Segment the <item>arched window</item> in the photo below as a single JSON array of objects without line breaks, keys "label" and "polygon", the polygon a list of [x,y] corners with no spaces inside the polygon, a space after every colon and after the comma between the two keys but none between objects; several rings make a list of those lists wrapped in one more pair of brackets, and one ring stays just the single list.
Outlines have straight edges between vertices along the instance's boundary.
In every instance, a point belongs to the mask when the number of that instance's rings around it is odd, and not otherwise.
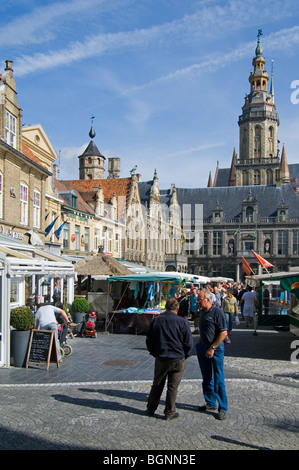
[{"label": "arched window", "polygon": [[249,178],[248,173],[246,170],[242,172],[242,178],[243,186],[245,186],[249,185]]},{"label": "arched window", "polygon": [[254,154],[255,158],[260,158],[261,154],[261,130],[260,126],[256,126],[255,129],[254,146]]},{"label": "arched window", "polygon": [[254,173],[254,185],[260,185],[260,172],[259,170],[255,170]]},{"label": "arched window", "polygon": [[272,185],[273,183],[273,174],[272,170],[268,169],[266,173],[267,179],[267,185]]}]

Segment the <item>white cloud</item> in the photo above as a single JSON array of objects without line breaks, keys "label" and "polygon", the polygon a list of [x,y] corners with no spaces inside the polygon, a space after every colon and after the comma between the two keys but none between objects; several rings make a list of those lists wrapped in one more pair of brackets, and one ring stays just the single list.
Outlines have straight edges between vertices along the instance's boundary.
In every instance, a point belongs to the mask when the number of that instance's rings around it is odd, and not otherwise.
[{"label": "white cloud", "polygon": [[[285,7],[290,3],[286,1],[282,7],[280,1],[273,3],[269,12],[268,2],[254,0],[250,2],[241,2],[235,0],[224,6],[204,6],[197,12],[193,14],[187,14],[179,19],[150,27],[114,33],[100,34],[93,34],[82,41],[71,42],[67,47],[57,50],[52,49],[46,52],[29,55],[24,55],[15,59],[15,73],[19,76],[25,75],[34,70],[45,70],[59,66],[63,64],[67,65],[80,60],[101,55],[106,52],[131,47],[137,47],[142,48],[148,45],[154,47],[162,42],[170,44],[174,42],[189,41],[194,42],[195,38],[214,35],[216,31],[218,35],[223,35],[242,28],[245,20],[248,28],[249,10],[254,11],[257,6],[265,23],[271,13],[271,20],[278,16],[281,17],[290,15],[290,11]],[[96,5],[106,5],[106,0],[78,0],[74,2],[58,3],[45,7],[38,8],[31,13],[19,18],[0,30],[0,43],[7,41],[22,43],[27,43],[43,41],[53,36],[56,27],[55,23],[58,18],[67,20],[72,14],[80,14],[83,10],[87,11]],[[153,82],[157,83],[198,71],[206,61],[201,64],[194,64],[184,69],[178,70]],[[207,60],[207,66],[213,66],[215,61],[219,65],[221,58],[221,53],[216,57]],[[240,47],[237,51],[232,51],[229,55],[230,61],[237,52],[241,52]],[[38,30],[42,34],[36,34]],[[292,44],[294,38],[290,38]]]}]

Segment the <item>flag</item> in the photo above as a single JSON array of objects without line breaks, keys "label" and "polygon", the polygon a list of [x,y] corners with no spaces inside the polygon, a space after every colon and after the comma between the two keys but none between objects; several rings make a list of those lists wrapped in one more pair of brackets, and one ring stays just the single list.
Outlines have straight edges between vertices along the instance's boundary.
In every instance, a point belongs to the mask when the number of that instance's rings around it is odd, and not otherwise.
[{"label": "flag", "polygon": [[58,240],[59,240],[59,238],[61,234],[62,229],[65,223],[64,221],[63,224],[54,232]]},{"label": "flag", "polygon": [[46,227],[45,232],[45,236],[47,236],[51,231],[54,226],[55,223],[59,216],[58,216]]},{"label": "flag", "polygon": [[273,264],[272,264],[262,257],[256,253],[255,253],[253,249],[252,252],[256,258],[259,263],[260,263],[263,268],[273,267]]},{"label": "flag", "polygon": [[252,270],[250,266],[247,261],[246,261],[244,257],[242,259],[242,267],[244,271],[245,271],[248,276],[250,276],[252,274]]}]

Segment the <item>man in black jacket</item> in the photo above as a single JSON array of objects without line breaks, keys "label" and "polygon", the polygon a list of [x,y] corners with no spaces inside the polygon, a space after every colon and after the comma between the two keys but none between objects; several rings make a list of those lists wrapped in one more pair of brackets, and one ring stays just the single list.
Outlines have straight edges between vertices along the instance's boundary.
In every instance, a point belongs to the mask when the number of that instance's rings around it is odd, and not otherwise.
[{"label": "man in black jacket", "polygon": [[165,419],[168,420],[178,417],[175,404],[178,388],[185,370],[185,361],[191,354],[191,350],[193,346],[193,340],[188,322],[187,320],[177,315],[179,308],[179,304],[176,299],[169,299],[166,304],[166,311],[154,318],[150,325],[149,331],[146,339],[146,343],[149,353],[155,357],[154,379],[148,399],[147,406],[147,412],[149,416],[153,416],[157,408],[167,379],[167,389],[165,409],[164,408]]}]

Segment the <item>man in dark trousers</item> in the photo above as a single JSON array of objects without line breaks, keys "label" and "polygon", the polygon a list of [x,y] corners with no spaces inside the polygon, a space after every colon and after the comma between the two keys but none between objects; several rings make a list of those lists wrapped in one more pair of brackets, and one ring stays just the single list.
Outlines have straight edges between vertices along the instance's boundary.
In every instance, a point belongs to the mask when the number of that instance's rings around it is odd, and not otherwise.
[{"label": "man in dark trousers", "polygon": [[178,413],[176,413],[176,399],[178,388],[185,370],[185,361],[191,354],[191,350],[193,346],[193,340],[188,322],[185,318],[178,316],[179,304],[177,300],[173,298],[168,300],[166,304],[166,311],[158,315],[152,320],[146,340],[146,344],[149,352],[155,359],[154,379],[148,399],[147,406],[147,412],[148,416],[153,416],[157,408],[167,379],[167,390],[165,407],[164,412],[166,421],[178,417]]},{"label": "man in dark trousers", "polygon": [[225,315],[222,309],[212,304],[213,300],[211,294],[205,290],[203,299],[201,303],[201,309],[199,312],[199,321],[200,339],[196,346],[198,360],[203,379],[202,384],[203,393],[206,403],[205,405],[199,407],[198,411],[203,412],[216,411],[218,406],[218,413],[215,417],[220,420],[225,419],[228,405],[224,376],[224,340],[227,336],[227,327]]}]

